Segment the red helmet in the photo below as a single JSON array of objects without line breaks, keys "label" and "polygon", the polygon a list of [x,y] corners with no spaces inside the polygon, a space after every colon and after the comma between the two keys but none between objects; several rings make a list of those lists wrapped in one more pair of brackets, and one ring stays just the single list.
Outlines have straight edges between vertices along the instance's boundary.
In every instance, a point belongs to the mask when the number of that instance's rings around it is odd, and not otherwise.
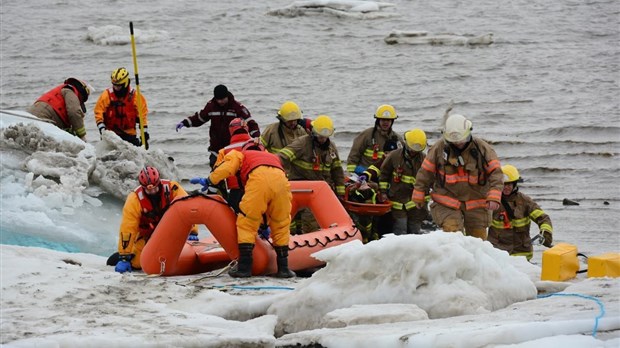
[{"label": "red helmet", "polygon": [[240,118],[235,118],[230,122],[229,127],[229,132],[231,136],[236,133],[237,133],[238,130],[242,129],[246,132],[244,133],[249,133],[249,128],[247,123],[244,119]]},{"label": "red helmet", "polygon": [[259,142],[257,142],[252,139],[252,140],[247,141],[242,147],[242,151],[254,150],[257,151],[266,151],[265,147]]},{"label": "red helmet", "polygon": [[145,166],[140,172],[138,178],[139,182],[142,186],[146,187],[151,185],[156,186],[160,184],[160,175],[157,169],[153,167],[147,166]]}]

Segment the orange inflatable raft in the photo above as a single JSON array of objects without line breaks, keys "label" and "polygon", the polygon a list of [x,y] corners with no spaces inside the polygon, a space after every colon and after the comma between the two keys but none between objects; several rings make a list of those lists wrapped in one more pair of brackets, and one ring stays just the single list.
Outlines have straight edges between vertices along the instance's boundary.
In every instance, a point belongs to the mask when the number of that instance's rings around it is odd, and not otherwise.
[{"label": "orange inflatable raft", "polygon": [[[236,215],[221,196],[214,195],[197,195],[180,198],[172,203],[162,218],[141,255],[141,263],[143,271],[148,274],[158,274],[166,276],[196,274],[219,268],[239,256],[236,228]],[[289,268],[295,271],[322,266],[322,262],[310,256],[313,252],[363,238],[350,217],[327,183],[320,181],[290,181],[293,195],[292,208],[293,215],[299,210],[306,207],[311,210],[320,227],[318,231],[300,235],[291,236],[289,244]],[[274,274],[277,269],[275,252],[269,241],[259,238],[258,233],[253,254],[253,263],[252,274],[257,275]],[[215,239],[204,239],[199,242],[188,242],[187,238],[192,224],[204,224]]]}]

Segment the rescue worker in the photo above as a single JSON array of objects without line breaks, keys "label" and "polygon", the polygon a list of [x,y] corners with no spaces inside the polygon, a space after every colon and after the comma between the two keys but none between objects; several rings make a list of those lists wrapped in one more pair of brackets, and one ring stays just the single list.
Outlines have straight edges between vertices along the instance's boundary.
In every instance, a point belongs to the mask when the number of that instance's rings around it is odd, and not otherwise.
[{"label": "rescue worker", "polygon": [[[245,143],[251,139],[249,135],[249,128],[246,121],[241,118],[234,118],[229,125],[230,144],[219,150],[217,159],[214,167],[216,168],[223,163],[226,154],[233,150],[240,150]],[[240,185],[238,178],[235,174],[225,179],[227,190],[226,198],[229,205],[238,215],[239,212],[239,204],[243,195],[243,189]]]},{"label": "rescue worker", "polygon": [[140,127],[140,121],[144,129],[145,147],[148,148],[148,141],[150,138],[148,130],[148,108],[146,100],[142,94],[140,94],[140,102],[136,96],[136,91],[130,85],[129,73],[126,68],[122,67],[114,70],[111,74],[111,79],[112,87],[103,91],[96,104],[94,110],[96,123],[101,135],[104,129],[112,131],[124,140],[136,146],[142,146],[141,135],[137,135],[136,126]]},{"label": "rescue worker", "polygon": [[[122,217],[119,233],[118,255],[112,255],[108,261],[108,265],[115,265],[115,271],[122,273],[136,269],[141,269],[140,256],[143,249],[162,217],[164,212],[174,199],[188,195],[179,183],[174,181],[161,179],[158,169],[146,165],[138,175],[139,186],[128,195],[123,208]],[[194,225],[187,240],[198,241],[198,228]]]},{"label": "rescue worker", "polygon": [[504,187],[502,191],[501,205],[499,209],[494,213],[493,218],[489,231],[488,240],[496,248],[507,251],[510,255],[517,256],[525,256],[529,261],[533,255],[532,241],[530,237],[530,227],[532,220],[538,225],[540,232],[541,243],[547,247],[551,247],[553,239],[552,235],[553,231],[551,220],[550,218],[533,199],[519,191],[518,184],[523,181],[516,167],[509,165],[505,165],[501,167],[504,176]]},{"label": "rescue worker", "polygon": [[319,115],[312,123],[312,135],[305,135],[298,138],[291,144],[281,150],[278,154],[288,174],[290,180],[324,180],[331,186],[333,191],[339,196],[344,196],[344,173],[337,149],[335,144],[330,138],[334,133],[334,128],[333,123],[330,117],[325,115]]},{"label": "rescue worker", "polygon": [[472,122],[462,115],[456,114],[446,114],[443,130],[443,141],[438,141],[430,148],[421,168],[417,174],[412,199],[420,209],[426,204],[425,196],[432,188],[431,195],[433,202],[430,207],[432,217],[435,223],[446,232],[462,231],[466,235],[486,240],[487,234],[487,228],[491,222],[491,213],[499,208],[503,183],[503,176],[499,159],[491,146],[483,140],[471,135],[472,127]]},{"label": "rescue worker", "polygon": [[70,77],[61,84],[55,87],[38,98],[33,105],[28,108],[27,111],[38,118],[51,121],[51,123],[73,135],[77,136],[84,141],[86,141],[86,129],[84,125],[84,118],[86,110],[85,103],[90,95],[91,89],[86,82]]},{"label": "rescue worker", "polygon": [[355,138],[347,160],[347,172],[359,175],[361,174],[372,165],[379,169],[385,154],[382,149],[389,140],[401,146],[402,140],[399,135],[394,132],[392,128],[394,123],[398,116],[393,106],[385,104],[378,107],[374,115],[375,121],[374,126],[363,131]]},{"label": "rescue worker", "polygon": [[292,143],[295,139],[307,134],[306,130],[304,129],[305,121],[307,119],[302,118],[302,112],[297,104],[292,101],[286,101],[281,106],[276,117],[279,121],[276,123],[270,124],[262,133],[260,137],[261,142],[269,152],[277,154],[283,148]]},{"label": "rescue worker", "polygon": [[[345,193],[344,178],[344,170],[335,143],[330,138],[334,133],[334,126],[330,116],[320,115],[312,123],[312,135],[305,135],[298,138],[292,143],[281,150],[278,154],[290,180],[322,180],[327,182],[338,197],[342,199]],[[307,208],[303,213],[300,221],[298,216],[292,230],[296,233],[306,233],[319,227]]]},{"label": "rescue worker", "polygon": [[252,268],[253,260],[252,254],[258,230],[263,220],[263,214],[266,215],[267,222],[271,230],[271,236],[277,256],[277,272],[275,276],[281,278],[289,278],[294,277],[295,273],[288,269],[288,254],[290,215],[292,204],[292,195],[289,182],[279,159],[276,155],[267,152],[262,144],[250,140],[242,147],[241,151],[234,150],[226,154],[222,163],[206,178],[193,178],[189,181],[194,184],[201,184],[203,192],[210,186],[218,183],[222,180],[234,175],[238,175],[245,192],[239,206],[240,212],[237,216],[237,235],[240,255],[237,266],[228,272],[233,277],[250,277]]},{"label": "rescue worker", "polygon": [[[358,181],[354,185],[360,187],[349,190],[349,200],[356,195],[362,194],[367,197],[371,197],[371,199],[367,199],[365,203],[374,204],[386,202],[387,195],[380,195],[379,186],[380,168],[386,157],[389,153],[403,147],[397,140],[390,140],[384,143],[383,152],[384,156],[376,165],[372,164],[362,173],[358,177]],[[361,232],[363,237],[363,242],[366,243],[370,241],[379,239],[383,234],[391,233],[393,224],[391,214],[386,214],[379,216],[372,216],[349,213]],[[370,189],[364,190],[366,186]]]},{"label": "rescue worker", "polygon": [[379,182],[380,195],[384,201],[389,199],[392,204],[390,215],[393,221],[393,233],[397,235],[406,234],[420,234],[423,220],[427,217],[429,211],[425,203],[422,207],[417,207],[411,198],[416,180],[416,175],[422,165],[425,158],[424,151],[427,145],[427,138],[425,132],[420,129],[413,129],[404,133],[405,146],[390,153],[383,162],[381,166]]},{"label": "rescue worker", "polygon": [[185,127],[199,127],[211,120],[211,125],[209,131],[209,139],[210,143],[208,149],[210,153],[209,160],[210,166],[213,170],[219,150],[230,144],[230,135],[228,131],[228,127],[231,121],[235,118],[242,118],[247,122],[250,136],[254,138],[259,137],[260,133],[258,124],[253,120],[249,110],[241,103],[236,100],[232,93],[228,90],[226,86],[219,84],[214,89],[214,97],[208,101],[203,109],[195,114],[184,119],[176,125],[176,132]]}]

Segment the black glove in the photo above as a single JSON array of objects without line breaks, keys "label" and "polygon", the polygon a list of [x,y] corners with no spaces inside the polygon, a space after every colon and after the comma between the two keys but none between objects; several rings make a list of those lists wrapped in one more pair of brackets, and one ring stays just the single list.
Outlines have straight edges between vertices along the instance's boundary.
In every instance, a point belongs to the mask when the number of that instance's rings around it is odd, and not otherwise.
[{"label": "black glove", "polygon": [[541,231],[541,232],[543,240],[542,244],[547,247],[552,247],[552,242],[553,240],[552,233],[546,230]]},{"label": "black glove", "polygon": [[148,150],[149,148],[149,142],[148,142],[150,138],[149,134],[146,130],[144,133],[145,144],[143,145],[145,145],[145,149]]}]

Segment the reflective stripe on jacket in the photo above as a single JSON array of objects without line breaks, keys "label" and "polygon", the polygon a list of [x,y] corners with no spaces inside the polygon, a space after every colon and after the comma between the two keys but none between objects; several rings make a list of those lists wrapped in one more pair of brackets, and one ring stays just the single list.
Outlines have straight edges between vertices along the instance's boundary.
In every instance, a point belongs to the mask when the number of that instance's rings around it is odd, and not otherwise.
[{"label": "reflective stripe on jacket", "polygon": [[288,174],[290,180],[322,180],[327,182],[337,195],[344,195],[345,191],[344,180],[344,171],[335,144],[330,140],[329,146],[325,149],[321,149],[312,136],[306,135],[297,139],[278,153],[284,167]]},{"label": "reflective stripe on jacket", "polygon": [[301,126],[297,125],[295,129],[292,130],[284,125],[281,121],[270,125],[261,133],[260,140],[267,150],[272,153],[278,153],[285,147],[290,144],[296,139],[307,134],[305,130]]},{"label": "reflective stripe on jacket", "polygon": [[235,100],[233,95],[230,91],[228,94],[228,103],[221,107],[214,98],[208,101],[204,108],[200,111],[185,119],[188,127],[197,127],[201,126],[207,122],[211,121],[209,132],[209,140],[210,144],[208,150],[216,153],[225,146],[230,144],[230,134],[228,129],[231,121],[235,118],[242,118],[247,122],[249,129],[249,133],[251,137],[260,137],[259,125],[253,120],[249,110],[241,103]]},{"label": "reflective stripe on jacket", "polygon": [[396,210],[409,210],[416,206],[411,198],[415,182],[415,177],[421,166],[425,158],[425,154],[421,152],[416,152],[412,158],[404,148],[400,148],[389,153],[382,164],[379,179],[379,185],[381,192],[385,192],[392,203],[392,208]]}]

